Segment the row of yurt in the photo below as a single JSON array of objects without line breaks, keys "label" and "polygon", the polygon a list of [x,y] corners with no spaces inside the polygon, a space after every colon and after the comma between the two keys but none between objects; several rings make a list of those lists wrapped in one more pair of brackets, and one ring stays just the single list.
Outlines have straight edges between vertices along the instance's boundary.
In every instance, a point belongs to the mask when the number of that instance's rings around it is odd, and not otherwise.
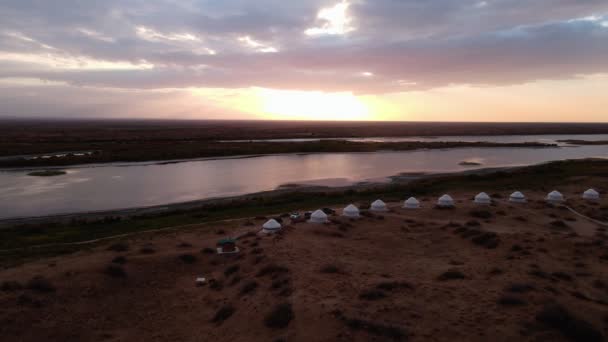
[{"label": "row of yurt", "polygon": [[[324,211],[319,209],[312,213],[308,222],[317,223],[324,223],[328,221],[328,216]],[[351,218],[356,218],[360,217],[360,211],[354,204],[350,204],[343,209],[343,216]],[[271,219],[263,225],[263,231],[269,233],[275,232],[281,229],[281,224],[274,219]],[[446,208],[454,206],[454,200],[449,194],[444,194],[437,200],[437,206]],[[491,197],[486,192],[481,192],[474,197],[474,203],[482,205],[489,205],[492,201]],[[549,193],[545,199],[548,203],[560,203],[564,201],[564,196],[559,192],[555,190]],[[370,210],[382,212],[389,211],[386,203],[379,199],[371,203]],[[509,196],[509,201],[515,203],[526,203],[527,199],[523,193],[519,191],[515,191]],[[593,189],[588,189],[582,194],[582,199],[594,201],[599,200],[599,193]],[[411,197],[404,201],[403,208],[412,209],[420,208],[420,203],[415,197]]]}]

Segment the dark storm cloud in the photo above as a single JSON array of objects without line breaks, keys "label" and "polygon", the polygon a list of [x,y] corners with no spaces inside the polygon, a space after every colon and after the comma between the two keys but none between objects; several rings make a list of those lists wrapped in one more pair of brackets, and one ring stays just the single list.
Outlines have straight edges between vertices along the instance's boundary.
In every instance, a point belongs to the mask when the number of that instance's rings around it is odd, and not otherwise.
[{"label": "dark storm cloud", "polygon": [[[288,89],[307,89],[377,93],[431,88],[454,84],[502,85],[545,79],[560,79],[608,71],[608,0],[552,0],[524,1],[510,0],[459,1],[447,0],[409,1],[386,0],[352,1],[348,10],[353,30],[343,35],[309,36],[303,33],[308,28],[327,24],[315,17],[320,8],[335,5],[336,1],[284,1],[280,0],[240,1],[219,1],[117,0],[95,1],[60,0],[55,1],[10,0],[0,3],[0,77],[33,78],[66,82],[78,85],[144,89],[194,87],[212,87],[235,88],[255,86]],[[88,70],[49,65],[48,58],[95,60],[154,64],[153,68],[141,70]],[[258,46],[249,46],[238,37],[249,36]],[[23,54],[47,57],[43,60],[19,58]],[[279,52],[261,53],[262,49],[273,47]],[[364,77],[364,72],[374,73]]]}]

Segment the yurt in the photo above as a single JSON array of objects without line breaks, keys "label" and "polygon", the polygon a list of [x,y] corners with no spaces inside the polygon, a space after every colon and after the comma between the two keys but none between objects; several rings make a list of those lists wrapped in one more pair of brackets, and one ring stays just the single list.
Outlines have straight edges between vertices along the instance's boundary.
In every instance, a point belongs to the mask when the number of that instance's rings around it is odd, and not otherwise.
[{"label": "yurt", "polygon": [[437,202],[437,206],[442,207],[453,207],[454,205],[454,201],[450,195],[444,194],[439,198]]},{"label": "yurt", "polygon": [[404,201],[404,208],[413,209],[420,208],[420,203],[416,198],[412,197],[411,197]]},{"label": "yurt", "polygon": [[269,219],[262,227],[264,232],[269,233],[273,233],[279,231],[281,228],[281,224],[274,219]]},{"label": "yurt", "polygon": [[509,200],[510,202],[519,203],[524,203],[527,201],[525,196],[522,192],[518,191],[515,191],[510,195]]},{"label": "yurt", "polygon": [[475,204],[487,205],[491,204],[491,199],[489,195],[484,192],[482,192],[475,196],[474,201]]},{"label": "yurt", "polygon": [[370,209],[373,211],[386,211],[388,210],[386,205],[382,200],[378,199],[372,203]]},{"label": "yurt", "polygon": [[559,192],[555,190],[554,190],[547,195],[546,200],[547,202],[552,203],[559,203],[564,201],[564,199],[563,195]]},{"label": "yurt", "polygon": [[327,216],[321,209],[317,210],[311,214],[309,222],[314,223],[323,223],[327,222]]},{"label": "yurt", "polygon": [[595,201],[599,200],[599,194],[596,190],[592,189],[589,189],[585,191],[582,196],[583,199],[591,201]]},{"label": "yurt", "polygon": [[343,216],[351,218],[357,218],[360,216],[360,212],[358,208],[352,204],[349,204],[348,206],[343,209]]}]

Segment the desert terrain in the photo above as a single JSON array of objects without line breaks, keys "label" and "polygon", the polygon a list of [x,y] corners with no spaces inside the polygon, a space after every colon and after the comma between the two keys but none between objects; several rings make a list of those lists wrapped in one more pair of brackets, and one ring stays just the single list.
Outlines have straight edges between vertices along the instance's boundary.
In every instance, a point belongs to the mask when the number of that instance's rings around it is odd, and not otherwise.
[{"label": "desert terrain", "polygon": [[[574,162],[579,175],[574,175],[571,166],[530,167],[519,173],[423,181],[431,191],[418,195],[422,209],[404,209],[401,202],[410,195],[405,189],[401,196],[372,194],[387,201],[389,212],[363,211],[360,220],[340,217],[341,210],[348,202],[327,205],[337,211],[326,224],[291,222],[282,210],[244,217],[235,214],[231,219],[190,225],[186,228],[138,234],[83,246],[68,255],[45,256],[4,267],[0,272],[0,333],[4,341],[165,341],[489,341],[603,341],[608,335],[608,258],[606,226],[608,215],[606,162]],[[216,255],[215,248],[219,238],[234,237],[241,252],[235,255]],[[566,197],[566,206],[548,206],[542,198],[556,186]],[[270,217],[282,219],[282,232],[271,235],[260,234],[261,225]],[[446,192],[456,199],[455,209],[435,209],[436,198]],[[483,189],[495,200],[491,206],[474,205],[472,197]],[[601,202],[586,202],[579,197],[584,190],[592,187],[601,192]],[[520,190],[529,198],[526,204],[509,203],[507,198],[513,190]],[[370,200],[352,200],[361,208],[369,207]],[[208,280],[202,287],[195,284],[197,276]],[[326,206],[320,196],[317,207]],[[312,209],[308,203],[298,211]]]}]

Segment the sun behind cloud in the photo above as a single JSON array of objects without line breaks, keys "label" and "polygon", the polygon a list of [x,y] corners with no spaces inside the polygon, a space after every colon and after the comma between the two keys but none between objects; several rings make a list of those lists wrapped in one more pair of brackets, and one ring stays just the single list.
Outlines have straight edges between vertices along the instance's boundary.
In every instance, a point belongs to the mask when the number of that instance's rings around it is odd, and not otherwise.
[{"label": "sun behind cloud", "polygon": [[330,93],[318,91],[294,91],[259,88],[256,92],[261,101],[262,110],[264,116],[269,119],[290,120],[371,120],[372,116],[370,108],[356,96],[349,92]]}]

